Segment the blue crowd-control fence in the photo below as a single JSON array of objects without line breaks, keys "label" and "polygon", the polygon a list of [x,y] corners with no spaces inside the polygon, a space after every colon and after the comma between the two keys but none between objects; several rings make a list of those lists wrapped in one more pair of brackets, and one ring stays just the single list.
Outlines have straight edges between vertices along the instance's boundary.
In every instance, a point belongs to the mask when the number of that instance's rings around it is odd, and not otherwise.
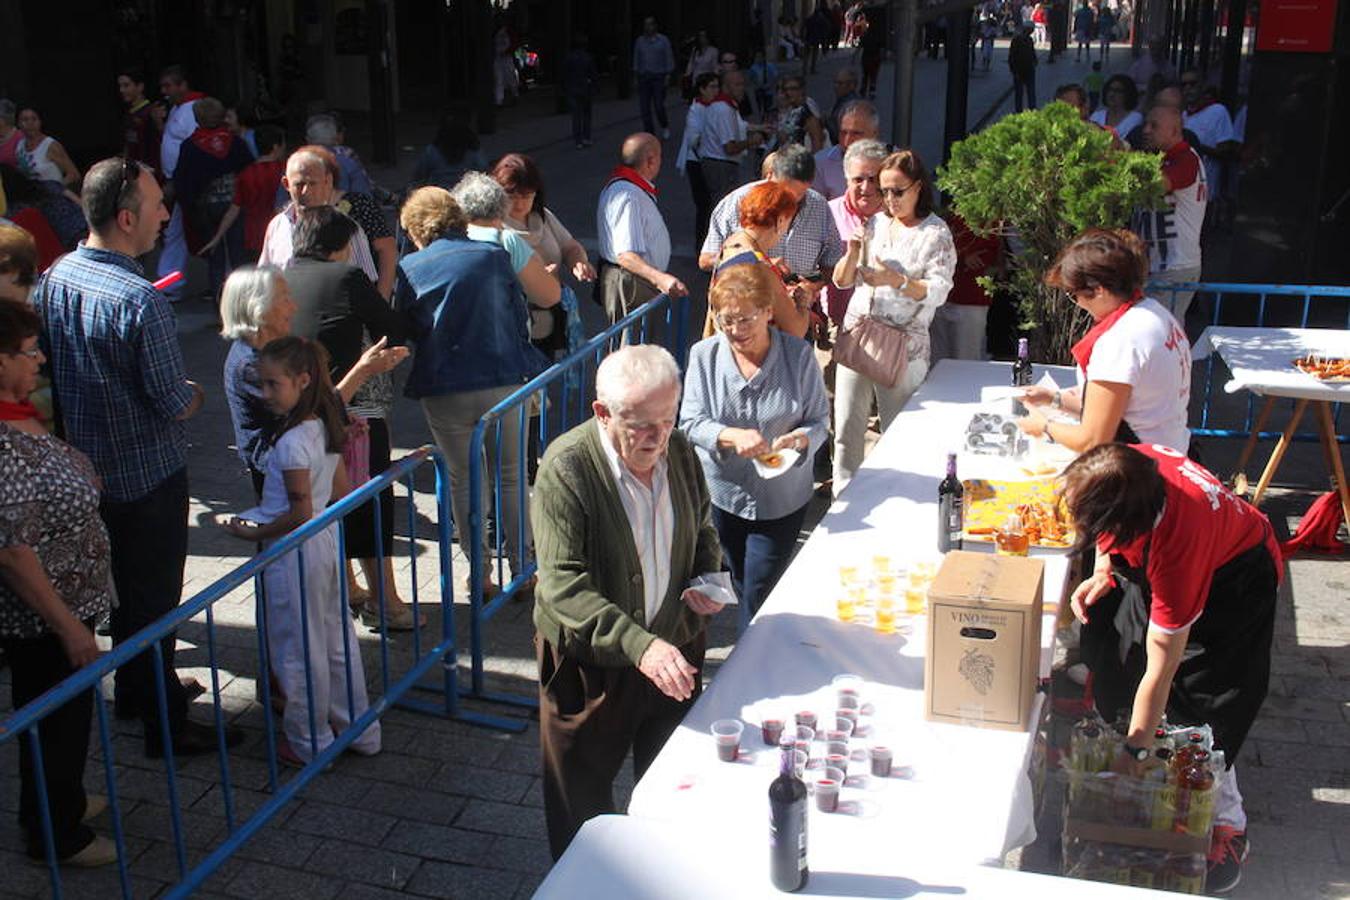
[{"label": "blue crowd-control fence", "polygon": [[[123,898],[133,896],[114,752],[114,735],[101,691],[101,680],[142,653],[152,653],[155,661],[159,738],[170,747],[161,641],[203,613],[220,783],[227,836],[195,864],[189,867],[178,768],[172,752],[163,753],[163,774],[178,878],[165,897],[186,897],[263,827],[286,804],[394,705],[486,726],[519,730],[521,723],[461,709],[457,675],[457,655],[452,588],[448,470],[440,451],[426,446],[405,457],[257,555],[28,704],[0,720],[0,743],[30,741],[46,858],[53,897],[62,897],[61,869],[56,856],[39,724],[57,709],[82,694],[93,691],[96,726],[114,841],[118,851],[117,878]],[[278,737],[273,719],[263,571],[289,554],[295,552],[300,572],[301,621],[308,651],[308,612],[316,602],[340,603],[347,610],[347,578],[338,576],[339,598],[306,597],[303,558],[305,543],[333,524],[338,528],[337,561],[345,559],[342,518],[364,503],[373,504],[376,534],[382,526],[379,492],[400,484],[406,489],[412,613],[439,606],[441,617],[438,639],[423,638],[416,628],[407,634],[412,658],[405,668],[391,662],[391,640],[384,625],[384,579],[373,579],[372,592],[380,601],[379,671],[366,712],[354,716],[351,671],[353,647],[344,627],[343,649],[349,727],[290,778],[279,778]],[[226,734],[214,604],[253,579],[257,611],[258,688],[263,711],[268,797],[250,817],[239,815]],[[420,550],[415,478],[424,467],[434,468],[437,521],[433,531],[440,598],[423,603],[416,569]],[[410,694],[422,679],[439,674],[438,699],[433,704]],[[306,692],[314,735],[313,675],[306,664]],[[376,540],[382,572],[385,551]]]},{"label": "blue crowd-control fence", "polygon": [[[484,660],[487,652],[487,623],[507,604],[532,592],[536,568],[528,522],[528,490],[518,490],[515,496],[504,496],[501,479],[504,437],[508,428],[522,435],[537,436],[537,445],[526,439],[518,440],[516,467],[523,485],[531,453],[541,455],[551,439],[590,417],[594,371],[606,355],[626,343],[661,343],[670,351],[683,371],[688,341],[689,298],[662,294],[628,314],[559,362],[496,404],[481,417],[473,432],[469,448],[470,520],[459,535],[461,550],[470,560],[470,697],[529,708],[537,707],[537,696],[488,691],[486,684]],[[489,502],[496,526],[491,542],[496,564],[488,562],[484,504]],[[495,575],[496,595],[488,599],[484,588],[487,577]],[[519,558],[508,560],[508,537],[514,537]],[[519,523],[514,535],[507,536],[507,517]],[[517,504],[515,517],[502,516],[507,503]],[[537,415],[537,426],[529,423]]]},{"label": "blue crowd-control fence", "polygon": [[[1149,293],[1171,309],[1179,295],[1194,293],[1190,306],[1198,311],[1208,308],[1207,324],[1219,326],[1350,329],[1350,286],[1253,284],[1210,282],[1175,283],[1160,281],[1149,284]],[[1270,407],[1258,414],[1253,393],[1224,402],[1222,364],[1215,352],[1193,371],[1191,430],[1196,437],[1249,438],[1255,433],[1258,439],[1279,439],[1283,432],[1263,430],[1269,420]],[[1339,425],[1342,403],[1332,407],[1339,442],[1348,442]],[[1317,432],[1300,432],[1291,436],[1296,441],[1318,441]],[[1290,410],[1296,401],[1289,400]]]}]

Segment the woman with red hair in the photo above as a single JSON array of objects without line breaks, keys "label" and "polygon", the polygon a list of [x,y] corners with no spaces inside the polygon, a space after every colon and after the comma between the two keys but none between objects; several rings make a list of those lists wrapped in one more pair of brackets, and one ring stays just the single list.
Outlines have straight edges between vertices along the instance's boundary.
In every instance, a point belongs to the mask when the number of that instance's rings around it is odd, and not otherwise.
[{"label": "woman with red hair", "polygon": [[[798,301],[799,291],[789,291],[783,275],[784,269],[779,260],[770,259],[763,250],[777,244],[790,227],[799,203],[793,194],[777,182],[765,181],[754,186],[741,198],[738,208],[740,229],[729,236],[722,246],[711,280],[715,286],[723,269],[739,264],[756,263],[769,267],[776,277],[765,281],[770,285],[772,322],[777,328],[797,337],[805,337],[810,321],[810,315],[806,305]],[[704,331],[705,337],[714,334],[711,304]]]}]

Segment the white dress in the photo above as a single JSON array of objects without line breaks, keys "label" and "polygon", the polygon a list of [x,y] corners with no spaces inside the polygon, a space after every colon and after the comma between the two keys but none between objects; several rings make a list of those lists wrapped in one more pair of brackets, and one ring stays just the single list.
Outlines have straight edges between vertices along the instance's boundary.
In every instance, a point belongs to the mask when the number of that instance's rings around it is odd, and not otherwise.
[{"label": "white dress", "polygon": [[[364,671],[356,635],[340,597],[338,579],[341,575],[337,547],[336,522],[264,570],[266,631],[269,647],[269,660],[286,700],[282,726],[295,755],[308,762],[368,708]],[[241,518],[261,523],[272,522],[290,509],[284,482],[284,471],[308,470],[312,509],[316,515],[328,506],[339,455],[327,452],[324,428],[318,420],[308,420],[282,434],[268,456],[261,505],[242,514]],[[351,749],[367,755],[378,753],[381,745],[380,723],[375,721],[353,744]],[[350,652],[351,704],[348,700],[347,657],[344,641]],[[305,634],[308,638],[309,685],[306,678]],[[303,554],[303,580],[299,555]],[[280,538],[264,543],[269,547]]]}]

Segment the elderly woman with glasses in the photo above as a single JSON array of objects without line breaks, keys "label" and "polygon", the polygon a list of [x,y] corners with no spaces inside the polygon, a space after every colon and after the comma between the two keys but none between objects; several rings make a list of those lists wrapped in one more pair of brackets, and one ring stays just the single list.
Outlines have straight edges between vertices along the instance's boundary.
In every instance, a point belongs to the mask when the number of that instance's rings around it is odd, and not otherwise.
[{"label": "elderly woman with glasses", "polygon": [[[100,483],[89,459],[73,447],[47,434],[29,401],[44,357],[38,346],[40,318],[26,303],[0,298],[0,647],[8,657],[13,709],[24,706],[100,656],[91,626],[111,607],[110,544],[99,510]],[[36,774],[40,763],[55,855],[60,864],[81,867],[104,865],[116,861],[116,846],[84,824],[107,806],[107,798],[87,793],[83,786],[95,692],[84,691],[45,716],[40,727],[41,760],[34,757],[29,740],[19,736],[19,822],[26,835],[28,856],[41,860],[46,842]]]},{"label": "elderly woman with glasses", "polygon": [[888,361],[896,366],[885,384],[841,363],[836,373],[835,396],[836,438],[833,487],[837,496],[863,461],[866,424],[875,397],[883,430],[887,428],[928,374],[930,359],[929,327],[939,306],[945,303],[953,284],[957,256],[952,235],[946,223],[934,213],[931,177],[918,155],[910,149],[888,155],[878,172],[883,209],[870,218],[849,238],[847,250],[833,270],[833,286],[843,289],[858,285],[850,299],[843,326],[845,331],[858,327],[864,317],[904,333],[906,353],[901,359]]},{"label": "elderly woman with glasses", "polygon": [[[1062,391],[1033,386],[1025,391],[1029,414],[1017,423],[1025,433],[1058,442],[1080,453],[1107,442],[1159,444],[1187,454],[1191,437],[1187,426],[1191,376],[1190,346],[1181,325],[1158,301],[1142,294],[1148,271],[1148,254],[1142,242],[1132,231],[1089,229],[1069,243],[1046,275],[1046,284],[1064,290],[1078,307],[1091,315],[1093,325],[1071,351],[1076,363],[1078,386]],[[1078,416],[1078,422],[1066,422],[1049,416],[1046,406]]]},{"label": "elderly woman with glasses", "polygon": [[776,276],[766,264],[746,263],[721,269],[708,298],[719,332],[691,348],[680,415],[680,428],[695,447],[709,485],[714,521],[737,595],[742,599],[743,622],[758,608],[780,578],[790,560],[813,490],[812,459],[828,437],[829,411],[822,375],[810,343],[770,325]]},{"label": "elderly woman with glasses", "polygon": [[1089,121],[1102,127],[1111,129],[1123,140],[1135,128],[1143,124],[1143,118],[1136,108],[1138,101],[1138,91],[1133,79],[1123,74],[1115,74],[1107,79],[1103,88],[1102,105],[1089,116]]}]

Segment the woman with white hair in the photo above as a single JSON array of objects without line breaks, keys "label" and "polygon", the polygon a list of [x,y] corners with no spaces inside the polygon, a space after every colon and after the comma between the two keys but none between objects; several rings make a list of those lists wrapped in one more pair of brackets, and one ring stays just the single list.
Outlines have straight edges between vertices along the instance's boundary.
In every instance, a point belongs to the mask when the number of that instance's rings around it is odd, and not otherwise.
[{"label": "woman with white hair", "polygon": [[465,174],[450,193],[468,220],[466,231],[468,239],[501,245],[511,258],[511,266],[531,306],[548,309],[558,303],[561,296],[561,283],[549,273],[544,262],[523,237],[512,229],[506,227],[504,220],[511,202],[505,188],[493,178],[481,172],[472,171]]},{"label": "woman with white hair", "polygon": [[[251,473],[255,494],[261,495],[265,457],[272,443],[272,430],[277,420],[264,402],[255,362],[258,351],[270,341],[291,334],[291,321],[296,309],[287,284],[279,269],[269,266],[243,266],[231,273],[223,288],[220,308],[223,338],[232,342],[224,366],[224,385],[234,431],[237,454]],[[372,376],[392,369],[409,355],[406,347],[386,347],[383,340],[367,350],[336,387],[344,402],[349,402],[363,383]]]}]

